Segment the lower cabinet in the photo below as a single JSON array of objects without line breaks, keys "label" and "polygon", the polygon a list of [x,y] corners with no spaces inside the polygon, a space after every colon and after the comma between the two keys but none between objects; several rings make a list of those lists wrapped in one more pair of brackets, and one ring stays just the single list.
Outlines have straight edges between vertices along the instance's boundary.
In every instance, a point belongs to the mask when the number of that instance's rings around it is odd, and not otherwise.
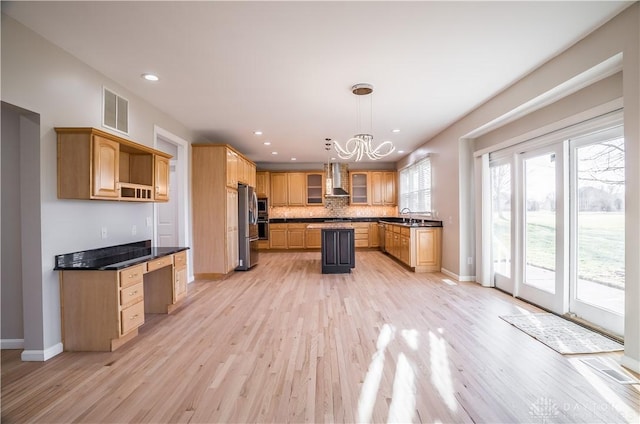
[{"label": "lower cabinet", "polygon": [[350,273],[351,269],[355,267],[355,246],[354,229],[321,229],[322,245],[322,273]]},{"label": "lower cabinet", "polygon": [[385,251],[406,265],[410,267],[416,272],[435,272],[441,270],[441,235],[442,229],[438,227],[408,227],[400,225],[385,224]]},{"label": "lower cabinet", "polygon": [[269,245],[270,249],[287,249],[287,224],[270,224],[269,231]]},{"label": "lower cabinet", "polygon": [[70,271],[60,271],[60,286],[63,346],[66,351],[113,351],[136,336],[139,328],[145,321],[145,313],[169,313],[175,308],[174,304],[185,296],[187,280],[186,250],[117,271],[92,271],[88,270]]},{"label": "lower cabinet", "polygon": [[303,224],[287,224],[287,249],[305,249],[305,235],[307,224],[301,223]]},{"label": "lower cabinet", "polygon": [[321,249],[321,229],[306,229],[305,236],[305,245],[307,249]]}]

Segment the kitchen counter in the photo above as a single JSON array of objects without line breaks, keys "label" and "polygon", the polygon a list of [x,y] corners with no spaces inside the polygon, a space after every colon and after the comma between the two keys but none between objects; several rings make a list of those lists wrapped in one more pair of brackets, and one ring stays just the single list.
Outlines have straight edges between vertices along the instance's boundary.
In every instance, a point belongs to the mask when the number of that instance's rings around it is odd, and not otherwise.
[{"label": "kitchen counter", "polygon": [[66,270],[70,271],[93,270],[115,271],[119,270],[155,259],[171,255],[189,249],[188,247],[151,247],[151,240],[137,242],[59,255],[55,257],[55,271],[62,271]]},{"label": "kitchen counter", "polygon": [[321,230],[328,229],[352,229],[355,227],[349,222],[325,222],[321,223],[312,223],[307,226],[308,229],[323,229]]},{"label": "kitchen counter", "polygon": [[414,218],[413,221],[415,221],[414,225],[409,225],[409,217],[391,217],[384,216],[382,217],[342,217],[338,218],[328,217],[300,218],[273,218],[269,219],[269,223],[339,223],[362,222],[379,222],[418,227],[442,227],[442,221],[438,220],[434,220]]}]

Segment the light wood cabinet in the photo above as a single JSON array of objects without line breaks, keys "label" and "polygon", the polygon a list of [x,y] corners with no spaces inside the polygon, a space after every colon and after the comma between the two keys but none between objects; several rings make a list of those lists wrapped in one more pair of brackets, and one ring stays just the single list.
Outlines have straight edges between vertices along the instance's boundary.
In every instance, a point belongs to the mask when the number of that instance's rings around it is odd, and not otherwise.
[{"label": "light wood cabinet", "polygon": [[270,202],[271,206],[306,206],[306,174],[298,172],[272,172],[270,175],[271,185],[270,189],[271,193]]},{"label": "light wood cabinet", "polygon": [[271,191],[270,204],[272,206],[288,206],[288,177],[287,173],[281,172],[272,172],[270,176],[270,193]]},{"label": "light wood cabinet", "polygon": [[154,155],[155,183],[155,201],[169,201],[169,183],[170,167],[170,163],[169,159],[158,155]]},{"label": "light wood cabinet", "polygon": [[369,189],[370,191],[369,180],[369,172],[354,171],[349,173],[350,179],[350,187],[351,205],[366,205],[370,204],[370,196]]},{"label": "light wood cabinet", "polygon": [[287,241],[287,224],[270,224],[269,231],[269,237],[270,249],[287,249],[288,244]]},{"label": "light wood cabinet", "polygon": [[233,188],[237,189],[238,179],[238,154],[234,151],[228,148],[225,148],[226,158],[226,183],[227,187]]},{"label": "light wood cabinet", "polygon": [[385,251],[411,268],[416,272],[433,272],[441,270],[441,236],[442,228],[438,227],[408,227],[400,225],[389,224],[385,224]]},{"label": "light wood cabinet", "polygon": [[306,206],[306,177],[305,173],[292,172],[294,173],[287,173],[288,181],[288,206]]},{"label": "light wood cabinet", "polygon": [[306,228],[307,224],[287,224],[287,249],[305,249],[305,236]]},{"label": "light wood cabinet", "polygon": [[356,248],[361,247],[369,247],[369,223],[363,222],[356,222],[351,224],[354,228],[354,239]]},{"label": "light wood cabinet", "polygon": [[66,351],[113,351],[136,336],[139,328],[145,321],[145,313],[169,313],[175,308],[175,304],[185,296],[187,279],[186,250],[178,253],[149,261],[116,271],[64,270],[60,272],[61,311],[63,344]]},{"label": "light wood cabinet", "polygon": [[227,229],[225,242],[227,250],[226,254],[225,269],[226,273],[233,271],[239,264],[239,240],[238,217],[238,190],[227,187],[226,200],[226,207],[227,211],[226,224]]},{"label": "light wood cabinet", "polygon": [[255,184],[257,196],[263,198],[270,198],[270,173],[267,171],[257,171],[256,174],[256,184]]},{"label": "light wood cabinet", "polygon": [[119,198],[118,186],[119,178],[119,143],[100,136],[93,136],[93,196],[97,198]]},{"label": "light wood cabinet", "polygon": [[325,181],[324,173],[306,173],[306,202],[305,202],[307,206],[318,205],[323,205],[324,201],[325,187],[324,181]]},{"label": "light wood cabinet", "polygon": [[238,155],[237,158],[237,182],[245,184],[254,187],[256,186],[256,169],[255,164],[243,157]]},{"label": "light wood cabinet", "polygon": [[237,186],[228,186],[232,180],[233,168],[237,169],[239,154],[225,145],[192,145],[192,197],[193,219],[193,257],[194,273],[197,278],[220,278],[236,268],[238,264],[238,233]]},{"label": "light wood cabinet", "polygon": [[371,222],[373,223],[369,223],[369,247],[374,248],[380,247],[379,246],[379,224],[376,222]]},{"label": "light wood cabinet", "polygon": [[382,206],[393,206],[397,204],[396,191],[396,185],[397,173],[394,171],[370,171],[371,189],[371,205]]},{"label": "light wood cabinet", "polygon": [[306,229],[305,236],[305,248],[310,249],[321,249],[321,229],[317,228],[315,229]]},{"label": "light wood cabinet", "polygon": [[69,199],[137,201],[147,202],[168,200],[169,174],[169,160],[172,156],[167,154],[94,128],[56,128],[57,136],[57,185],[58,199]]}]

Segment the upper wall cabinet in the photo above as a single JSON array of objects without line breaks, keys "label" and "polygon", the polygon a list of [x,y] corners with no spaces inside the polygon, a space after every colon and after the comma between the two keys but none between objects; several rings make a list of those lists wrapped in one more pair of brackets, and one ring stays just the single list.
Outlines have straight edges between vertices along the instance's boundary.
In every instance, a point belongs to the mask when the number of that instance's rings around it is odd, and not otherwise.
[{"label": "upper wall cabinet", "polygon": [[130,141],[94,128],[56,128],[57,136],[57,149],[58,199],[92,199],[134,201],[168,201],[169,173],[169,161],[172,156],[160,151]]}]

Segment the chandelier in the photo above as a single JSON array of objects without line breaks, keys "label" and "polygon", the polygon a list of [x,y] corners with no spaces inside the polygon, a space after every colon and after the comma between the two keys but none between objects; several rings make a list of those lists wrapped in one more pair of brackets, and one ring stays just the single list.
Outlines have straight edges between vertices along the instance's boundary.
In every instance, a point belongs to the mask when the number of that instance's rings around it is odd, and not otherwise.
[{"label": "chandelier", "polygon": [[[355,161],[360,161],[366,156],[371,160],[378,160],[392,153],[395,149],[391,141],[385,141],[373,148],[373,134],[363,132],[355,135],[342,146],[337,140],[333,140],[334,147],[338,155],[342,159],[348,160],[355,157]],[[362,124],[361,115],[361,100],[366,96],[369,100],[369,130],[372,126],[372,99],[373,85],[365,83],[360,83],[352,86],[352,93],[358,97],[357,108],[358,127],[361,131]]]}]

